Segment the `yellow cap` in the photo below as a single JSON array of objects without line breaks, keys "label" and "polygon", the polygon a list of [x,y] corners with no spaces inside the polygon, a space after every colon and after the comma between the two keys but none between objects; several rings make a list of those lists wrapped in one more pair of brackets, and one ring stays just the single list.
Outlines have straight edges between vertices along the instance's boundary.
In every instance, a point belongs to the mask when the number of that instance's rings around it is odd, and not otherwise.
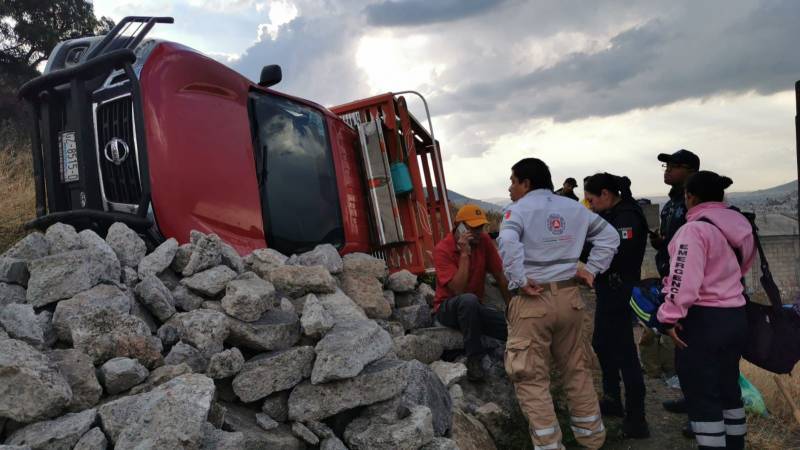
[{"label": "yellow cap", "polygon": [[455,218],[455,222],[464,222],[471,227],[476,227],[484,225],[488,223],[484,212],[477,205],[467,204],[460,208]]}]

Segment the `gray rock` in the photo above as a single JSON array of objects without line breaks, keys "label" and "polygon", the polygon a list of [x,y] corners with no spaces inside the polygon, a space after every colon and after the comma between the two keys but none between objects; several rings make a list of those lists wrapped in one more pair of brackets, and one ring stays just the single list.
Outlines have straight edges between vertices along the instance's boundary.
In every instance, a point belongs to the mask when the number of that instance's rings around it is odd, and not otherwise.
[{"label": "gray rock", "polygon": [[278,428],[279,423],[274,420],[265,413],[257,413],[255,417],[257,422],[260,427],[267,431],[272,430]]},{"label": "gray rock", "polygon": [[159,324],[156,319],[150,311],[137,300],[135,294],[131,291],[125,291],[129,299],[130,309],[130,314],[142,320],[148,327],[152,333],[156,333],[159,328]]},{"label": "gray rock", "polygon": [[315,385],[307,381],[300,384],[291,392],[289,399],[289,419],[296,421],[321,420],[343,411],[357,407],[371,404],[389,399],[401,393],[406,388],[406,363],[398,360],[382,360],[369,365],[357,376],[353,378]]},{"label": "gray rock", "polygon": [[243,322],[233,318],[228,318],[230,333],[226,342],[232,345],[258,351],[283,350],[291,347],[300,339],[300,325],[298,317],[294,314],[278,310],[269,310],[256,322]]},{"label": "gray rock", "polygon": [[115,401],[99,406],[98,411],[102,426],[117,449],[136,448],[199,448],[204,439],[204,429],[215,390],[214,384],[211,379],[199,374],[187,374],[174,379],[146,393],[121,398]]},{"label": "gray rock", "polygon": [[429,364],[439,359],[443,352],[442,345],[426,336],[408,335],[398,337],[394,338],[394,349],[395,353],[399,359],[410,361],[411,360],[417,360]]},{"label": "gray rock", "polygon": [[235,347],[215,354],[211,356],[206,373],[210,377],[214,379],[221,379],[230,377],[236,375],[244,368],[245,360],[240,350]]},{"label": "gray rock", "polygon": [[24,342],[13,339],[2,339],[0,343],[0,417],[8,418],[18,422],[25,423],[57,416],[72,400],[72,392],[69,385],[53,363],[43,354]]},{"label": "gray rock", "polygon": [[26,286],[27,286],[30,276],[27,263],[25,260],[16,258],[4,257],[0,257],[0,282],[4,282]]},{"label": "gray rock", "polygon": [[420,448],[420,450],[459,450],[459,448],[456,443],[456,442],[448,438],[440,437],[435,437],[431,442]]},{"label": "gray rock", "polygon": [[164,285],[160,279],[154,275],[146,275],[134,290],[136,297],[159,321],[164,322],[174,315],[176,312],[172,295],[168,288]]},{"label": "gray rock", "polygon": [[317,355],[311,377],[312,384],[318,384],[333,380],[351,378],[359,374],[366,365],[383,357],[392,349],[393,344],[391,338],[386,331],[379,327],[375,322],[367,320],[342,323],[337,323],[318,343],[315,348]]},{"label": "gray rock", "polygon": [[178,328],[181,325],[173,320],[172,322],[168,322],[161,326],[157,331],[157,336],[161,341],[163,345],[164,349],[169,349],[173,346],[180,340],[180,336]]},{"label": "gray rock", "polygon": [[306,298],[302,316],[300,321],[303,334],[310,337],[318,339],[322,337],[334,326],[335,322],[333,316],[326,310],[322,304],[314,294],[309,294]]},{"label": "gray rock", "polygon": [[82,436],[73,449],[74,450],[106,450],[108,442],[102,430],[98,427],[94,427]]},{"label": "gray rock", "polygon": [[48,227],[44,236],[47,241],[48,242],[51,254],[61,253],[80,249],[82,246],[80,239],[76,230],[72,225],[61,223],[56,223]]},{"label": "gray rock", "polygon": [[14,432],[7,440],[7,444],[14,445],[26,445],[35,450],[71,450],[80,439],[92,426],[97,416],[97,412],[94,408],[80,413],[71,413],[57,419],[30,424]]},{"label": "gray rock", "polygon": [[195,347],[207,358],[224,350],[223,343],[229,336],[229,319],[222,313],[208,309],[199,309],[189,312],[176,314],[168,323],[174,325],[181,340]]},{"label": "gray rock", "polygon": [[2,257],[16,258],[29,261],[47,256],[50,254],[50,244],[42,233],[38,232],[34,232],[29,234],[19,241],[3,254]]},{"label": "gray rock", "polygon": [[245,264],[243,259],[235,249],[230,245],[224,242],[221,242],[221,254],[222,258],[221,260],[222,264],[229,267],[239,274],[243,273],[246,269]]},{"label": "gray rock", "polygon": [[216,311],[224,314],[224,310],[221,305],[221,302],[217,301],[210,300],[206,300],[202,303],[201,308],[204,309],[208,309]]},{"label": "gray rock", "polygon": [[435,290],[431,286],[426,283],[420,283],[417,289],[417,293],[424,299],[426,304],[430,307],[433,307],[434,302],[435,298]]},{"label": "gray rock", "polygon": [[512,420],[511,415],[505,411],[497,404],[493,402],[489,402],[476,409],[474,413],[475,417],[486,427],[496,444],[500,445],[506,436],[505,428]]},{"label": "gray rock", "polygon": [[396,302],[396,297],[394,291],[388,290],[384,290],[383,292],[384,298],[389,305],[391,309],[393,309],[397,307]]},{"label": "gray rock", "polygon": [[298,297],[310,293],[324,294],[325,293],[334,293],[336,289],[336,281],[330,273],[322,266],[293,266],[285,265],[274,268],[270,271],[268,275],[269,280],[273,283],[276,289],[292,297]]},{"label": "gray rock", "polygon": [[305,304],[312,296],[318,299],[318,297],[314,294],[307,294],[307,295],[295,298],[290,298],[288,299],[292,304],[296,313],[300,315],[304,312]]},{"label": "gray rock", "polygon": [[157,275],[170,266],[174,258],[178,248],[178,241],[171,237],[161,244],[152,252],[141,260],[138,266],[138,273],[140,280],[149,275]]},{"label": "gray rock", "polygon": [[227,432],[216,428],[207,422],[204,426],[204,437],[200,450],[239,450],[245,448],[246,443],[244,434],[240,432]]},{"label": "gray rock", "polygon": [[334,437],[323,439],[320,445],[320,450],[349,450],[344,444],[341,440],[334,436]]},{"label": "gray rock", "polygon": [[222,242],[218,236],[214,234],[202,235],[193,242],[193,250],[188,262],[182,271],[183,276],[189,276],[222,264],[221,246]]},{"label": "gray rock", "polygon": [[332,429],[323,423],[318,421],[310,420],[304,423],[305,426],[318,437],[321,439],[324,439],[334,437],[335,435]]},{"label": "gray rock", "polygon": [[191,368],[193,372],[202,373],[207,370],[208,360],[199,350],[192,346],[183,342],[179,342],[173,346],[169,353],[164,359],[164,363],[168,365],[178,365],[182,363],[186,364]]},{"label": "gray rock", "polygon": [[264,398],[274,393],[292,388],[310,375],[315,356],[313,347],[307,346],[260,355],[246,362],[243,369],[233,380],[233,390],[242,401],[247,403]]},{"label": "gray rock", "polygon": [[417,276],[404,269],[389,275],[387,282],[387,287],[391,290],[398,293],[413,291],[416,287],[417,281]]},{"label": "gray rock", "polygon": [[440,343],[445,350],[460,350],[464,348],[462,333],[457,330],[451,328],[438,326],[440,327],[433,327],[416,329],[411,331],[412,334],[423,336],[427,336]]},{"label": "gray rock", "polygon": [[154,369],[150,373],[147,379],[144,383],[134,387],[130,390],[130,395],[134,395],[150,391],[156,387],[161,385],[177,377],[188,374],[193,373],[191,367],[185,363],[181,363],[176,365],[165,365]]},{"label": "gray rock", "polygon": [[121,264],[126,267],[137,268],[142,259],[146,254],[146,245],[143,239],[137,233],[121,222],[115,222],[109,229],[106,238],[106,242],[113,250],[117,256]]},{"label": "gray rock", "polygon": [[25,304],[13,303],[0,309],[0,324],[11,338],[20,340],[40,349],[46,347],[45,331],[41,325],[31,305]]},{"label": "gray rock", "polygon": [[0,444],[0,450],[32,450],[31,447],[27,446],[7,445]]},{"label": "gray rock", "polygon": [[299,422],[294,422],[292,425],[292,431],[296,436],[300,438],[307,443],[311,445],[319,445],[319,438],[312,432],[306,426]]},{"label": "gray rock", "polygon": [[373,277],[366,275],[346,273],[342,278],[342,290],[357,304],[361,307],[369,318],[378,319],[386,319],[391,316],[392,310],[383,293],[383,288],[381,283]]},{"label": "gray rock", "polygon": [[297,450],[305,448],[302,442],[297,438],[293,434],[288,426],[280,424],[275,428],[271,430],[264,430],[256,421],[256,416],[257,412],[242,406],[231,404],[224,404],[228,411],[226,415],[224,428],[243,433],[245,437],[245,443],[241,448],[246,450],[277,449]]},{"label": "gray rock", "polygon": [[357,273],[371,276],[377,279],[383,280],[386,276],[387,272],[387,267],[385,261],[383,260],[364,253],[351,253],[343,257],[343,269],[345,273]]},{"label": "gray rock", "polygon": [[323,266],[330,274],[337,274],[342,272],[343,268],[343,260],[334,246],[330,244],[321,244],[316,246],[313,250],[297,256],[293,264],[307,266]]},{"label": "gray rock", "polygon": [[397,413],[418,406],[425,406],[431,411],[433,428],[437,436],[443,436],[449,431],[452,425],[452,402],[448,390],[431,368],[419,361],[411,361],[406,364],[405,380],[406,388],[399,396],[390,400],[370,406],[364,413],[369,416],[383,416],[389,423],[402,418]]},{"label": "gray rock", "polygon": [[146,367],[151,368],[161,364],[162,359],[161,352],[163,348],[160,340],[156,337],[151,335],[151,331],[145,322],[138,318],[128,314],[120,314],[116,311],[106,310],[99,310],[93,313],[83,317],[72,327],[71,334],[73,346],[91,357],[94,364],[99,365],[112,358],[120,356],[135,358]]},{"label": "gray rock", "polygon": [[124,285],[129,289],[133,289],[139,281],[138,274],[136,269],[131,267],[123,266],[121,269],[121,280]]},{"label": "gray rock", "polygon": [[392,320],[399,322],[403,325],[406,330],[412,330],[430,327],[433,325],[433,321],[430,308],[426,305],[420,305],[416,305],[395,309],[392,314]]},{"label": "gray rock", "polygon": [[91,230],[83,230],[78,234],[82,248],[93,252],[97,254],[99,258],[103,259],[105,268],[103,278],[105,280],[110,280],[115,282],[119,282],[121,278],[121,265],[117,256],[112,249],[101,237]]},{"label": "gray rock", "polygon": [[56,336],[52,321],[53,313],[47,310],[45,310],[36,315],[36,321],[39,326],[43,331],[44,343],[45,347],[49,348],[56,344]]},{"label": "gray rock", "polygon": [[334,294],[321,295],[318,297],[323,306],[333,317],[336,323],[358,320],[366,320],[367,316],[361,308],[341,290],[337,289]]},{"label": "gray rock", "polygon": [[250,254],[245,256],[244,260],[246,267],[256,273],[263,278],[267,278],[270,271],[275,268],[285,265],[288,257],[275,250],[266,248],[262,249],[257,249]]},{"label": "gray rock", "polygon": [[137,361],[133,359],[122,357],[118,357],[105,362],[98,370],[99,379],[105,388],[107,393],[112,395],[123,392],[143,382],[149,376],[149,371]]},{"label": "gray rock", "polygon": [[275,393],[265,398],[262,407],[263,412],[279,422],[286,422],[288,419],[288,408],[289,390]]},{"label": "gray rock", "polygon": [[393,339],[397,337],[405,336],[405,330],[402,324],[394,321],[376,320],[379,326],[388,332]]},{"label": "gray rock", "polygon": [[190,242],[179,246],[174,257],[170,267],[174,272],[178,273],[182,273],[182,272],[189,262],[193,251],[193,246]]},{"label": "gray rock", "polygon": [[83,352],[73,349],[57,349],[47,353],[48,357],[56,367],[59,373],[65,378],[72,391],[72,398],[67,407],[68,411],[77,412],[82,411],[92,407],[98,403],[102,395],[103,390],[96,376],[95,368],[90,357]]},{"label": "gray rock", "polygon": [[13,303],[26,303],[26,291],[25,287],[19,285],[0,282],[0,308]]},{"label": "gray rock", "polygon": [[466,402],[465,395],[462,388],[459,384],[455,384],[449,388],[449,392],[451,400],[453,404],[454,409],[464,410],[466,407]]},{"label": "gray rock", "polygon": [[172,292],[173,299],[175,303],[176,308],[186,312],[201,308],[205,299],[195,294],[185,286],[179,284]]},{"label": "gray rock", "polygon": [[258,277],[255,273],[248,272],[227,283],[225,296],[223,297],[221,302],[223,308],[227,314],[233,317],[246,322],[250,322],[258,320],[266,310],[278,307],[276,300],[274,285]]},{"label": "gray rock", "polygon": [[236,272],[226,266],[220,265],[195,274],[190,277],[183,279],[181,283],[201,295],[212,297],[216,296],[224,290],[227,284],[237,276]]},{"label": "gray rock", "polygon": [[62,253],[37,259],[29,262],[30,277],[26,294],[27,302],[36,307],[40,307],[64,299],[70,298],[103,282],[119,282],[119,273],[114,280],[107,275],[109,261],[104,254],[94,251],[85,249]]},{"label": "gray rock", "polygon": [[[280,304],[279,309],[282,311],[294,314],[299,315],[294,305],[288,298],[284,297],[283,296],[280,300]],[[302,313],[302,310],[299,312]],[[310,294],[308,295],[312,295],[314,294]]]},{"label": "gray rock", "polygon": [[431,412],[426,406],[415,406],[408,411],[409,415],[396,421],[387,421],[382,417],[359,417],[347,426],[344,435],[345,440],[352,450],[360,450],[384,449],[389,450],[416,450],[432,441],[434,437]]},{"label": "gray rock", "polygon": [[412,292],[400,293],[396,294],[395,299],[396,304],[396,308],[399,308],[417,305],[423,305],[427,308],[429,306],[422,294],[417,291],[410,291]]},{"label": "gray rock", "polygon": [[129,314],[131,307],[130,299],[127,294],[115,286],[102,284],[80,293],[67,300],[61,301],[57,304],[53,318],[53,325],[58,339],[66,343],[72,343],[71,332],[73,327],[85,317],[102,310],[108,310],[123,314]]},{"label": "gray rock", "polygon": [[442,361],[436,361],[430,364],[431,368],[445,385],[449,388],[455,384],[465,379],[467,375],[467,367],[462,363],[453,363]]}]

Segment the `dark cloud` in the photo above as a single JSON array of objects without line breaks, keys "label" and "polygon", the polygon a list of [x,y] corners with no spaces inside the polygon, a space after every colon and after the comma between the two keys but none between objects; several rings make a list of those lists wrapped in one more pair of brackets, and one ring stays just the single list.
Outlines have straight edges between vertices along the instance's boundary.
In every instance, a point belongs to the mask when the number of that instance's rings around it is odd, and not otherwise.
[{"label": "dark cloud", "polygon": [[505,2],[507,0],[440,0],[436,1],[428,0],[385,0],[381,2],[369,5],[364,10],[369,24],[376,26],[411,26],[453,21],[480,14]]}]

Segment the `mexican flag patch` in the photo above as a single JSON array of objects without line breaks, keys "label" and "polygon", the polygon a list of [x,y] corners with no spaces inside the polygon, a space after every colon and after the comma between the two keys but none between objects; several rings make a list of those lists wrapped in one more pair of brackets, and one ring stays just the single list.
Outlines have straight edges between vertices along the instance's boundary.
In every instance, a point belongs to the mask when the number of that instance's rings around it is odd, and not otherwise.
[{"label": "mexican flag patch", "polygon": [[633,229],[629,227],[625,228],[621,228],[617,230],[619,231],[622,240],[628,240],[633,238]]}]

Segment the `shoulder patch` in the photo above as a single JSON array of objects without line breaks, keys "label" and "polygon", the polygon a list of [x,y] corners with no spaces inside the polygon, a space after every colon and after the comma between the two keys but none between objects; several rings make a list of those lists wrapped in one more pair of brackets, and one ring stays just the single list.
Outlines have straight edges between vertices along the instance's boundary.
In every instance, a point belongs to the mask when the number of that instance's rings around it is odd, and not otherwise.
[{"label": "shoulder patch", "polygon": [[634,235],[634,233],[633,228],[629,227],[625,227],[623,228],[619,228],[618,231],[622,240],[626,240],[633,239]]}]

